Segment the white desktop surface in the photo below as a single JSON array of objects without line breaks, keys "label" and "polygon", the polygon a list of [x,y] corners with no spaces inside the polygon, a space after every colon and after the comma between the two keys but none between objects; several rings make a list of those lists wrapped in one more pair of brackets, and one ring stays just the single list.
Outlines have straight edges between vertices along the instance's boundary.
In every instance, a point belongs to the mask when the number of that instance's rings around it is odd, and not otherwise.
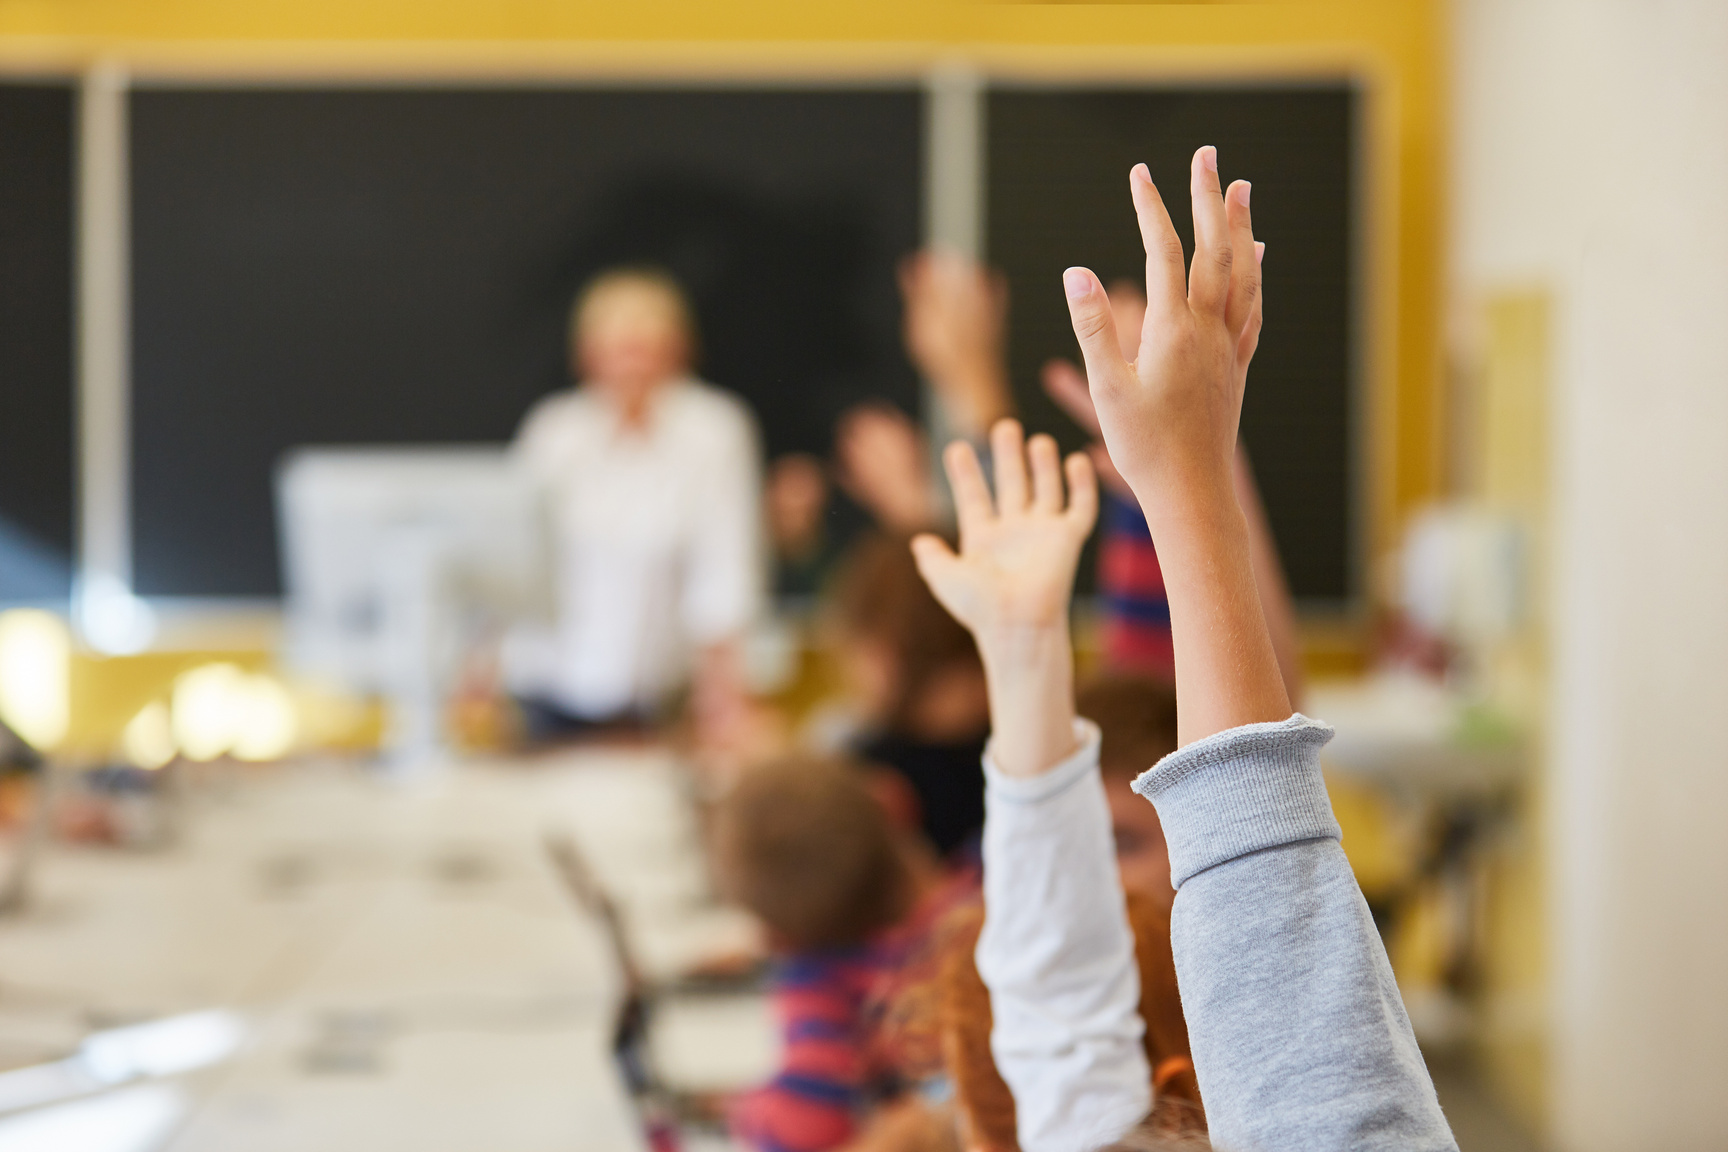
[{"label": "white desktop surface", "polygon": [[[253,1040],[235,1060],[175,1080],[189,1107],[162,1149],[183,1152],[305,1150],[637,1150],[643,1141],[607,1051],[620,980],[604,936],[567,895],[543,848],[549,831],[574,835],[607,885],[633,886],[639,899],[622,901],[645,952],[664,964],[747,937],[748,927],[722,911],[698,909],[705,889],[689,806],[680,804],[675,772],[655,754],[595,752],[536,767],[463,767],[408,783],[387,783],[354,768],[308,766],[236,772],[230,785],[193,791],[178,843],[154,855],[56,845],[44,854],[29,910],[0,924],[0,1066],[61,1057],[91,1027],[211,1007],[237,1008],[254,1024]],[[721,1049],[764,1051],[765,1010],[742,1012]]]}]

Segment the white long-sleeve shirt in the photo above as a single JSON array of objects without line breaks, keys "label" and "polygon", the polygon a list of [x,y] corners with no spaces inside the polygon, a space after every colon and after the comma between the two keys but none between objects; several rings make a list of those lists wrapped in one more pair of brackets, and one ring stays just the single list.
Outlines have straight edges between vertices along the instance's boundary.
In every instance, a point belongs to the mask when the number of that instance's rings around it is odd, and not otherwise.
[{"label": "white long-sleeve shirt", "polygon": [[759,440],[753,418],[741,399],[693,379],[664,384],[654,395],[643,427],[625,428],[605,398],[580,388],[548,396],[531,410],[519,432],[514,451],[548,495],[555,542],[555,615],[551,628],[521,629],[508,638],[504,653],[504,680],[514,694],[543,697],[578,715],[600,717],[654,706],[687,675],[691,649],[732,636],[747,627],[762,607],[764,578]]}]

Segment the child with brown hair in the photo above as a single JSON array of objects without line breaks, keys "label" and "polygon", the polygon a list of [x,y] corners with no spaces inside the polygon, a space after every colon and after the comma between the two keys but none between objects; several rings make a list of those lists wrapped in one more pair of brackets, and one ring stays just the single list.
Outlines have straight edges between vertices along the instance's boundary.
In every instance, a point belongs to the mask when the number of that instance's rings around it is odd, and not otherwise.
[{"label": "child with brown hair", "polygon": [[1118,874],[1124,889],[1168,912],[1173,898],[1167,845],[1156,809],[1133,791],[1133,782],[1148,765],[1177,750],[1177,710],[1174,690],[1165,682],[1145,674],[1115,673],[1096,678],[1078,690],[1076,710],[1097,725],[1100,732],[1100,769],[1108,801]]},{"label": "child with brown hair", "polygon": [[[1260,259],[1244,181],[1221,193],[1215,150],[1202,147],[1190,170],[1196,240],[1192,269],[1144,165],[1129,177],[1146,256],[1148,308],[1134,361],[1124,358],[1103,287],[1089,270],[1068,269],[1063,282],[1108,454],[1141,505],[1162,564],[1172,623],[1180,748],[1143,774],[1134,787],[1158,807],[1176,888],[1170,932],[1192,1053],[1212,1141],[1226,1149],[1455,1149],[1368,910],[1342,851],[1318,761],[1332,730],[1291,710],[1255,585],[1247,526],[1230,478],[1246,374],[1260,331]],[[992,1054],[1014,1096],[1022,1152],[1075,1152],[1124,1139],[1149,1112],[1154,1098],[1141,1036],[1133,946],[1110,850],[1097,727],[1075,715],[1068,607],[1079,550],[1097,515],[1097,481],[1083,455],[1062,465],[1054,442],[1004,420],[993,430],[994,496],[969,446],[954,445],[944,457],[960,517],[960,552],[929,536],[913,541],[920,568],[940,600],[975,634],[987,675],[993,730],[986,756],[985,925],[976,956],[993,1008]]]},{"label": "child with brown hair", "polygon": [[863,706],[865,725],[851,749],[865,761],[894,770],[907,784],[918,809],[911,816],[940,855],[946,857],[975,844],[984,821],[983,778],[980,763],[989,722],[983,672],[972,636],[935,600],[919,575],[903,537],[879,534],[860,541],[849,556],[834,596],[834,615],[844,669]]},{"label": "child with brown hair", "polygon": [[715,865],[722,890],[765,922],[774,959],[772,992],[782,1036],[781,1069],[767,1085],[735,1101],[731,1122],[740,1141],[766,1152],[819,1152],[846,1144],[858,1135],[871,1113],[938,1069],[941,1059],[933,1026],[925,1038],[895,1027],[889,1017],[906,985],[920,979],[919,967],[934,963],[932,944],[936,923],[972,887],[942,876],[927,848],[895,826],[872,790],[872,769],[846,760],[791,757],[747,770],[717,806],[712,830]]}]

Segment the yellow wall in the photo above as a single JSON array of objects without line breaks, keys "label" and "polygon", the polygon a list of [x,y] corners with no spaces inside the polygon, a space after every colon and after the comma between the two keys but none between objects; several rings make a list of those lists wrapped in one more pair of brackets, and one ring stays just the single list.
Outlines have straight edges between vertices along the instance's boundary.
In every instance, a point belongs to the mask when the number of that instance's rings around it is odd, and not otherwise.
[{"label": "yellow wall", "polygon": [[934,62],[961,55],[994,73],[1083,77],[1355,75],[1369,90],[1368,273],[1367,503],[1370,558],[1390,544],[1405,511],[1437,491],[1442,479],[1439,352],[1444,18],[1441,0],[1286,0],[1274,3],[1122,4],[787,2],[505,0],[0,0],[0,69],[67,72],[99,59],[117,60],[144,77],[439,79],[567,79],[598,75],[649,77],[914,76]]}]

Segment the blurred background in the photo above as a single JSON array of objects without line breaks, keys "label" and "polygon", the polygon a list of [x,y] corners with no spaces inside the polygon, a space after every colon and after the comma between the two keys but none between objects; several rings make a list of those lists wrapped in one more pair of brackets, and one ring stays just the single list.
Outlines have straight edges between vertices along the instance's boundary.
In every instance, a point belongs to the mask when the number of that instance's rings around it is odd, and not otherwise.
[{"label": "blurred background", "polygon": [[[967,887],[981,682],[903,577],[901,536],[948,523],[934,450],[1010,414],[1075,451],[1093,445],[1058,278],[1068,264],[1092,266],[1126,308],[1142,263],[1124,176],[1135,161],[1175,190],[1194,147],[1216,144],[1225,178],[1252,179],[1268,309],[1243,417],[1240,490],[1255,510],[1257,574],[1300,708],[1337,726],[1326,769],[1351,857],[1463,1149],[1728,1148],[1728,664],[1728,9],[1698,0],[1277,0],[1271,3],[477,3],[0,0],[0,1147],[25,1149],[947,1147],[940,1120],[781,1140],[784,1115],[746,1093],[796,1057],[772,1016],[786,936],[725,850],[739,786],[762,761],[849,756],[930,894]],[[1085,561],[1075,619],[1085,677],[1167,677],[1167,609],[1143,524],[1117,499]],[[897,1085],[928,1074],[896,1048]]]}]

